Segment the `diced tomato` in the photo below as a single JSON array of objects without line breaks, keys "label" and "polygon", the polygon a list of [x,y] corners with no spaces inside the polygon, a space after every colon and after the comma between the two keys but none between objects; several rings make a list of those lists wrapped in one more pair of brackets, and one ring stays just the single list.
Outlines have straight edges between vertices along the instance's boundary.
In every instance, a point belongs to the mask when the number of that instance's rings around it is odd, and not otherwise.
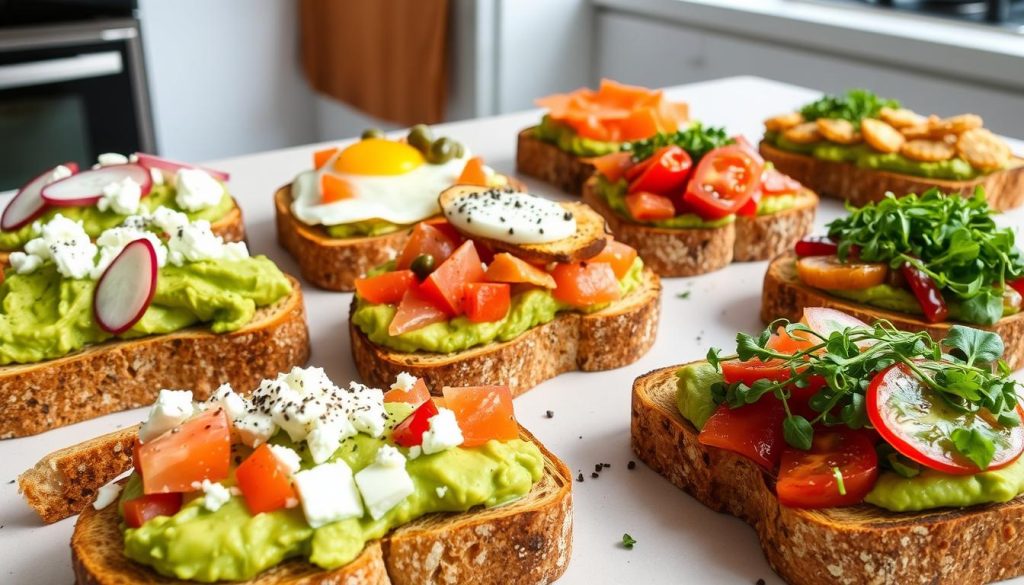
[{"label": "diced tomato", "polygon": [[470,158],[467,162],[463,170],[455,184],[461,184],[479,186],[484,187],[488,187],[488,177],[484,167],[483,160],[480,156]]},{"label": "diced tomato", "polygon": [[431,399],[430,392],[422,378],[418,378],[411,389],[407,391],[399,388],[393,388],[384,394],[384,403],[398,402],[405,403],[417,406]]},{"label": "diced tomato", "polygon": [[426,278],[420,286],[420,290],[424,297],[432,301],[434,305],[451,315],[458,315],[463,313],[463,307],[464,289],[466,284],[484,280],[484,271],[479,257],[472,241],[466,241],[458,248]]},{"label": "diced tomato", "polygon": [[141,464],[144,490],[146,494],[195,491],[193,484],[207,480],[214,482],[222,480],[228,476],[230,459],[230,433],[227,417],[222,407],[207,411],[184,423],[179,427],[143,444],[139,449],[139,457]]},{"label": "diced tomato", "polygon": [[553,295],[558,300],[576,306],[589,306],[611,302],[620,299],[622,292],[611,264],[604,262],[576,262],[557,264],[551,273],[557,283]]},{"label": "diced tomato", "polygon": [[430,255],[434,257],[436,267],[448,258],[456,248],[457,243],[436,226],[426,222],[422,222],[415,225],[402,251],[396,259],[396,269],[401,270],[408,269],[415,258],[421,255]]},{"label": "diced tomato", "polygon": [[766,168],[763,172],[761,182],[761,190],[763,194],[772,196],[795,193],[799,192],[802,188],[801,183],[774,168]]},{"label": "diced tomato", "polygon": [[321,203],[326,204],[354,197],[355,193],[353,186],[346,180],[330,174],[324,173],[321,177]]},{"label": "diced tomato", "polygon": [[436,229],[446,236],[452,243],[452,251],[466,240],[447,219],[442,216],[436,216],[422,221],[422,223],[426,224]]},{"label": "diced tomato", "polygon": [[449,317],[447,313],[438,307],[429,299],[424,296],[418,287],[411,287],[406,292],[399,304],[395,314],[388,328],[388,335],[397,336],[407,332],[419,329],[434,323],[447,321]]},{"label": "diced tomato", "polygon": [[603,250],[597,255],[587,261],[596,263],[605,262],[611,265],[617,279],[623,279],[633,265],[637,255],[637,251],[628,245],[610,238]]},{"label": "diced tomato", "polygon": [[[751,387],[757,380],[765,379],[777,382],[786,380],[792,377],[793,373],[787,365],[781,360],[770,360],[766,362],[758,359],[754,359],[744,362],[734,360],[724,361],[720,363],[724,382],[729,383],[741,382]],[[793,399],[799,404],[803,404],[812,396],[825,386],[825,380],[821,376],[813,375],[808,378],[808,385],[802,389],[792,385],[788,388]],[[796,367],[797,372],[803,371],[806,367]]]},{"label": "diced tomato", "polygon": [[437,407],[433,401],[427,400],[418,407],[413,412],[394,428],[392,437],[396,444],[405,447],[417,446],[422,444],[422,437],[423,433],[429,430],[429,420],[439,412]]},{"label": "diced tomato", "polygon": [[473,282],[465,285],[464,310],[467,318],[473,323],[495,322],[504,318],[509,312],[511,301],[511,286],[505,283]]},{"label": "diced tomato", "polygon": [[754,195],[749,198],[745,204],[736,211],[736,215],[746,217],[753,217],[757,215],[757,210],[759,206],[760,197],[761,195],[759,191],[755,191]]},{"label": "diced tomato", "polygon": [[1024,277],[1008,282],[1009,286],[1013,288],[1022,295],[1024,295]]},{"label": "diced tomato", "polygon": [[926,320],[931,323],[946,321],[949,313],[948,308],[939,288],[935,282],[928,274],[906,261],[901,267],[901,274],[918,301]]},{"label": "diced tomato", "polygon": [[624,175],[629,168],[633,166],[631,153],[625,151],[621,151],[585,160],[595,167],[597,173],[605,177],[605,179],[612,183],[618,182]]},{"label": "diced tomato", "polygon": [[376,276],[364,278],[357,278],[354,283],[358,295],[369,302],[376,304],[396,304],[401,301],[406,291],[417,283],[416,277],[411,270],[399,270],[380,274]]},{"label": "diced tomato", "polygon": [[285,507],[289,500],[295,500],[297,496],[286,469],[274,454],[268,445],[264,443],[255,449],[238,467],[235,472],[237,486],[241,491],[249,510],[253,515],[276,510]]},{"label": "diced tomato", "polygon": [[700,432],[697,440],[702,444],[720,448],[734,452],[749,459],[769,471],[773,471],[780,460],[783,441],[782,423],[786,413],[781,402],[773,399],[763,399],[755,403],[732,409],[722,404],[709,418]]},{"label": "diced tomato", "polygon": [[173,516],[181,509],[183,498],[181,493],[156,493],[146,495],[126,501],[123,506],[125,524],[130,528],[138,528],[157,516]]},{"label": "diced tomato", "polygon": [[555,288],[556,284],[554,278],[548,273],[527,262],[508,253],[497,253],[493,258],[485,272],[485,280],[492,282],[500,282],[514,284],[530,284],[546,288]]},{"label": "diced tomato", "polygon": [[766,346],[769,349],[782,353],[791,355],[811,347],[818,344],[818,340],[806,332],[795,332],[792,334],[787,333],[784,327],[778,326],[776,333],[772,334]]},{"label": "diced tomato", "polygon": [[315,151],[313,155],[313,161],[314,169],[320,170],[329,160],[332,157],[338,152],[339,148],[335,147]]},{"label": "diced tomato", "polygon": [[865,289],[884,283],[888,274],[888,265],[881,263],[841,262],[836,256],[804,256],[797,261],[797,272],[801,281],[808,286],[828,290],[850,290]]},{"label": "diced tomato", "polygon": [[638,221],[649,221],[667,219],[674,217],[676,213],[675,207],[670,197],[644,192],[637,192],[625,195],[625,204],[631,216]]},{"label": "diced tomato", "polygon": [[136,473],[137,473],[141,476],[142,471],[141,466],[141,458],[139,452],[142,444],[137,437],[133,443],[132,455],[133,467]]},{"label": "diced tomato", "polygon": [[684,200],[695,208],[698,214],[707,219],[718,219],[735,213],[742,208],[759,188],[763,166],[747,149],[740,145],[730,145],[714,149],[706,154],[697,167],[684,195]]},{"label": "diced tomato", "polygon": [[660,149],[652,155],[653,162],[638,176],[629,185],[628,193],[646,192],[661,195],[671,195],[682,189],[690,175],[692,164],[692,160],[687,152],[677,145],[669,145]]},{"label": "diced tomato", "polygon": [[861,431],[845,430],[818,430],[814,435],[811,448],[806,451],[786,446],[782,453],[776,490],[780,503],[786,506],[801,508],[828,508],[853,505],[861,502],[874,486],[878,475],[877,455],[870,434]]},{"label": "diced tomato", "polygon": [[443,387],[442,392],[446,408],[453,410],[465,440],[462,447],[471,447],[483,444],[490,440],[507,441],[519,437],[519,430],[514,414],[512,395],[507,386],[478,386],[476,387]]}]

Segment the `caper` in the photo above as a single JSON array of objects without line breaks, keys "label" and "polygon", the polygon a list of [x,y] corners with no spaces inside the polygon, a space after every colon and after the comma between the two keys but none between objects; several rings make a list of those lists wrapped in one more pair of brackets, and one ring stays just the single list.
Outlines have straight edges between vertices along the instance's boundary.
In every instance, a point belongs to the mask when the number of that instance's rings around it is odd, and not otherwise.
[{"label": "caper", "polygon": [[426,279],[435,268],[435,259],[433,255],[427,254],[421,254],[412,261],[410,268],[415,275],[421,280]]},{"label": "caper", "polygon": [[427,161],[432,164],[442,164],[452,160],[455,156],[457,142],[447,137],[441,137],[433,142],[430,146],[430,150],[427,154]]},{"label": "caper", "polygon": [[361,140],[374,139],[381,139],[386,137],[383,131],[377,128],[370,128],[365,130],[364,130],[361,136]]},{"label": "caper", "polygon": [[417,124],[411,128],[407,138],[408,144],[420,150],[422,153],[427,154],[434,139],[432,132],[428,126],[423,124]]},{"label": "caper", "polygon": [[453,157],[457,159],[462,158],[465,154],[465,149],[464,145],[460,142],[454,140],[455,147]]}]

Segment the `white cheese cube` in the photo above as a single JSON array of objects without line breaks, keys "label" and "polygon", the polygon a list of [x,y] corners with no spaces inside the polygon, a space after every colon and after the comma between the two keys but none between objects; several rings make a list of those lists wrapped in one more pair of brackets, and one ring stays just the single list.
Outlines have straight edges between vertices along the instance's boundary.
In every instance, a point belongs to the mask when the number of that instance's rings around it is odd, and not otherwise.
[{"label": "white cheese cube", "polygon": [[405,468],[405,458],[399,450],[389,445],[383,445],[378,451],[374,463],[355,474],[355,480],[367,509],[373,519],[378,520],[413,493],[415,488],[412,480]]},{"label": "white cheese cube", "polygon": [[460,445],[465,441],[453,411],[445,408],[440,408],[438,414],[429,419],[429,429],[422,434],[422,449],[424,454],[431,454],[440,452]]},{"label": "white cheese cube", "polygon": [[311,527],[318,528],[330,523],[349,518],[361,517],[363,513],[363,506],[350,469],[343,461],[321,464],[313,468],[295,473],[293,481],[299,495],[305,516]]},{"label": "white cheese cube", "polygon": [[282,467],[286,469],[288,475],[292,475],[299,471],[301,464],[301,457],[293,449],[279,445],[269,445],[269,448]]},{"label": "white cheese cube", "polygon": [[148,418],[142,425],[139,431],[139,439],[144,443],[156,438],[186,421],[194,412],[192,402],[193,395],[191,391],[172,390],[162,389],[159,393],[156,401],[151,407]]}]

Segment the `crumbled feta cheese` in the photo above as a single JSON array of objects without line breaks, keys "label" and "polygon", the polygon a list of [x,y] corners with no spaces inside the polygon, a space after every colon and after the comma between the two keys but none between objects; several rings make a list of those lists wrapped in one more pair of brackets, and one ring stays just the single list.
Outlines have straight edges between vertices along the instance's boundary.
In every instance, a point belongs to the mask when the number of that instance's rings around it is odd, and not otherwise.
[{"label": "crumbled feta cheese", "polygon": [[150,175],[154,186],[161,186],[165,184],[165,178],[163,172],[159,169],[154,167],[149,169]]},{"label": "crumbled feta cheese", "polygon": [[42,259],[38,256],[18,251],[10,253],[9,260],[10,264],[17,274],[30,274],[42,265]]},{"label": "crumbled feta cheese", "polygon": [[419,457],[422,453],[422,449],[420,445],[415,445],[409,448],[407,456],[409,460],[413,460]]},{"label": "crumbled feta cheese", "polygon": [[192,402],[193,395],[191,391],[161,389],[156,402],[152,405],[147,419],[140,428],[138,435],[140,440],[144,443],[159,436],[186,421],[194,412]]},{"label": "crumbled feta cheese", "polygon": [[59,165],[55,167],[51,173],[49,180],[47,184],[58,181],[71,176],[73,173],[70,168],[64,165]]},{"label": "crumbled feta cheese", "polygon": [[162,232],[168,234],[173,234],[183,227],[190,223],[188,216],[182,212],[174,210],[164,206],[160,206],[148,216],[151,222]]},{"label": "crumbled feta cheese", "polygon": [[347,418],[338,417],[317,426],[307,434],[306,440],[313,461],[318,464],[326,461],[335,453],[343,439],[355,435],[356,431]]},{"label": "crumbled feta cheese", "polygon": [[118,153],[102,153],[97,157],[97,161],[100,166],[107,166],[120,165],[129,163],[129,159],[125,155]]},{"label": "crumbled feta cheese", "polygon": [[231,499],[231,492],[223,484],[211,482],[205,478],[200,485],[200,487],[204,493],[204,498],[203,505],[209,512],[215,512],[218,510]]},{"label": "crumbled feta cheese", "polygon": [[355,382],[350,382],[349,389],[352,402],[352,413],[350,417],[352,423],[356,430],[374,437],[382,437],[388,417],[383,404],[383,390],[371,388]]},{"label": "crumbled feta cheese", "polygon": [[215,205],[220,202],[224,192],[223,185],[206,172],[200,169],[193,169],[183,168],[178,171],[176,177],[176,186],[177,190],[176,201],[179,207],[187,211],[197,211]]},{"label": "crumbled feta cheese", "polygon": [[233,421],[234,419],[243,415],[247,407],[244,399],[234,391],[230,384],[224,383],[216,389],[206,401],[206,406],[218,406],[224,409],[229,421]]},{"label": "crumbled feta cheese", "polygon": [[300,470],[301,458],[293,449],[279,445],[269,445],[269,448],[277,460],[286,470],[288,475],[292,475]]},{"label": "crumbled feta cheese", "polygon": [[374,520],[378,520],[394,507],[403,501],[414,492],[414,484],[405,467],[405,458],[397,448],[383,444],[377,452],[374,463],[364,468],[355,475],[355,481],[363,498],[364,504]]},{"label": "crumbled feta cheese", "polygon": [[294,508],[299,504],[299,499],[288,497],[285,502],[285,507],[289,509]]},{"label": "crumbled feta cheese", "polygon": [[239,439],[245,444],[254,448],[268,441],[276,431],[276,426],[270,416],[256,412],[246,412],[241,416],[234,419],[231,423],[233,428],[238,434]]},{"label": "crumbled feta cheese", "polygon": [[23,270],[31,264],[36,264],[35,269],[44,260],[53,260],[59,273],[66,278],[78,279],[85,278],[92,270],[97,248],[86,233],[81,221],[73,221],[58,213],[48,222],[36,228],[40,236],[25,243],[24,251],[26,255],[39,257],[39,262],[26,259],[21,261]]},{"label": "crumbled feta cheese", "polygon": [[318,528],[327,524],[348,518],[355,518],[363,516],[363,506],[349,466],[343,460],[319,465],[313,468],[296,473],[293,480],[299,495],[305,516],[311,527]]},{"label": "crumbled feta cheese", "polygon": [[440,486],[435,489],[435,493],[437,494],[438,498],[442,498],[443,499],[446,495],[448,491],[448,487],[446,486]]},{"label": "crumbled feta cheese", "polygon": [[115,482],[111,482],[99,488],[96,498],[93,503],[93,508],[100,511],[116,501],[122,489],[122,485]]},{"label": "crumbled feta cheese", "polygon": [[158,267],[165,266],[167,258],[167,250],[162,241],[154,233],[131,226],[122,226],[106,230],[97,238],[96,243],[99,248],[100,254],[95,267],[91,272],[91,276],[95,279],[99,278],[110,264],[123,250],[128,244],[139,239],[146,239],[152,244],[157,258]]},{"label": "crumbled feta cheese", "polygon": [[406,372],[402,372],[397,375],[396,380],[390,387],[393,390],[400,390],[406,392],[412,390],[418,378]]},{"label": "crumbled feta cheese", "polygon": [[141,185],[130,177],[125,177],[120,180],[112,182],[103,187],[101,196],[96,205],[100,211],[110,210],[116,213],[124,215],[133,214],[138,211],[141,198]]},{"label": "crumbled feta cheese", "polygon": [[440,452],[460,445],[465,441],[453,411],[446,408],[440,408],[438,414],[429,419],[429,429],[422,434],[422,448],[424,454],[431,454]]},{"label": "crumbled feta cheese", "polygon": [[180,226],[170,233],[168,244],[169,254],[168,258],[171,264],[180,266],[188,262],[223,259],[229,253],[228,259],[238,259],[248,257],[248,251],[244,245],[225,245],[221,236],[213,234],[209,221],[200,220],[192,223]]}]

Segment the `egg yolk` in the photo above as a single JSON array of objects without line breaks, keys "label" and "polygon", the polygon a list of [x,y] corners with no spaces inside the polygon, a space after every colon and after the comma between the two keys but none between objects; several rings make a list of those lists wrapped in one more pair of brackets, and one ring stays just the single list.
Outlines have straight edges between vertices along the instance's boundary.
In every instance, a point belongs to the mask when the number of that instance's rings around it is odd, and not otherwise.
[{"label": "egg yolk", "polygon": [[363,175],[399,175],[407,173],[423,164],[425,159],[419,150],[405,143],[384,139],[366,139],[355,143],[343,150],[338,156],[333,166],[336,171],[344,173]]}]

